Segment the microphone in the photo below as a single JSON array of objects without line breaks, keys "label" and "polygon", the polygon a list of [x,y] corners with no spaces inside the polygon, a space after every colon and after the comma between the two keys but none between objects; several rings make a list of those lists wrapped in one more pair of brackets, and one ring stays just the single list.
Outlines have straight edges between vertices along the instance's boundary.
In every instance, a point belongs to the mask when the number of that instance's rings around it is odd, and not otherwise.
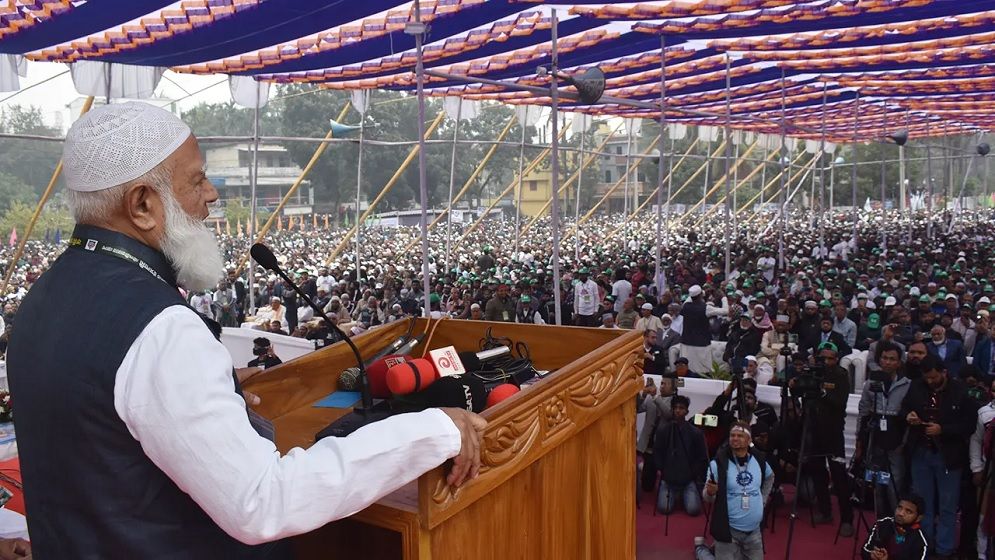
[{"label": "microphone", "polygon": [[430,386],[440,378],[440,373],[431,361],[423,358],[419,358],[393,365],[386,372],[385,381],[389,391],[395,395],[403,395],[418,392]]},{"label": "microphone", "polygon": [[424,390],[395,398],[393,409],[398,412],[416,412],[432,408],[461,408],[478,414],[486,408],[487,394],[482,381],[471,376],[450,376],[439,378]]},{"label": "microphone", "polygon": [[506,383],[494,387],[487,396],[486,407],[490,408],[519,392],[521,390],[515,385],[510,383]]},{"label": "microphone", "polygon": [[[399,339],[386,349],[378,353],[376,357],[366,362],[367,376],[369,380],[370,389],[372,397],[381,399],[391,397],[391,392],[387,385],[386,375],[388,370],[393,366],[405,362],[405,357],[425,338],[423,333],[409,339]],[[339,387],[343,390],[353,391],[359,389],[359,370],[355,367],[350,367],[343,371],[339,378]]]},{"label": "microphone", "polygon": [[483,362],[512,353],[510,348],[502,345],[492,349],[479,352],[471,352],[467,351],[458,353],[458,357],[467,371],[479,371],[485,369]]},{"label": "microphone", "polygon": [[[364,417],[359,425],[355,426],[353,430],[364,424],[386,416],[370,414],[374,411],[374,404],[370,390],[366,367],[358,349],[351,339],[328,317],[320,307],[316,305],[306,293],[284,273],[272,251],[262,243],[254,243],[250,249],[250,255],[255,261],[266,269],[276,273],[288,283],[293,289],[314,311],[317,317],[321,317],[331,330],[338,333],[341,338],[351,349],[355,357],[359,371],[358,381],[359,380],[362,399],[362,407],[356,407],[354,411]],[[340,419],[351,426],[356,421],[348,419],[348,415]]]}]

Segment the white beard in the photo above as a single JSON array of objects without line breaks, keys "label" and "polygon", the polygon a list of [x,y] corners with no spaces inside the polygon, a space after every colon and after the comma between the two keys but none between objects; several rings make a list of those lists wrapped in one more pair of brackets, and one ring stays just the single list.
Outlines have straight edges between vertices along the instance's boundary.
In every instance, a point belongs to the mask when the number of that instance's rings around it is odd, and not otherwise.
[{"label": "white beard", "polygon": [[212,289],[217,285],[224,273],[224,262],[214,234],[203,222],[189,216],[170,193],[162,197],[165,203],[166,223],[165,232],[161,241],[161,249],[172,264],[177,276],[177,281],[180,286],[190,291],[202,291]]}]

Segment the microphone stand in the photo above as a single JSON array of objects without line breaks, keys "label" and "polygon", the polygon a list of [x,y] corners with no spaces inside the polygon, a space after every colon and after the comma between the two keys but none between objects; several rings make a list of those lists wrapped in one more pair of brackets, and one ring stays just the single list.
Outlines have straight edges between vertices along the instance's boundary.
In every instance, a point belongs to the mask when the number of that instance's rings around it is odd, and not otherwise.
[{"label": "microphone stand", "polygon": [[385,418],[391,414],[389,404],[385,401],[374,402],[371,394],[367,372],[361,354],[354,343],[311,299],[302,289],[284,273],[272,251],[260,242],[252,246],[250,253],[253,259],[265,268],[277,273],[324,321],[328,327],[338,334],[351,350],[356,359],[361,387],[361,405],[354,408],[353,413],[345,415],[328,426],[317,435],[316,440],[328,436],[343,437],[367,424]]}]

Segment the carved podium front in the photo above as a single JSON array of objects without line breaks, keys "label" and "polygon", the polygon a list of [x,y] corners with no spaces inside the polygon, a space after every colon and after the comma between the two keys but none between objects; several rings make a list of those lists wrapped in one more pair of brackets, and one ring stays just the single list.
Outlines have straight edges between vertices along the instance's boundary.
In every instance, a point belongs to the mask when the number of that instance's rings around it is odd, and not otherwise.
[{"label": "carved podium front", "polygon": [[[641,387],[642,340],[636,331],[442,320],[428,341],[432,349],[452,345],[460,351],[476,349],[488,326],[495,336],[526,343],[538,370],[556,370],[544,379],[482,414],[489,422],[485,435],[480,476],[456,491],[445,484],[445,468],[437,468],[350,518],[333,523],[295,539],[299,558],[349,558],[425,560],[486,559],[601,560],[635,558],[635,396]],[[352,362],[347,348],[339,344],[272,369],[245,385],[263,399],[258,411],[275,422],[280,451],[312,444],[315,433],[347,410],[311,407],[314,402],[334,391],[338,373]],[[408,323],[399,321],[355,338],[364,355],[369,355],[404,333]],[[431,328],[429,322],[419,318],[415,333]]]}]

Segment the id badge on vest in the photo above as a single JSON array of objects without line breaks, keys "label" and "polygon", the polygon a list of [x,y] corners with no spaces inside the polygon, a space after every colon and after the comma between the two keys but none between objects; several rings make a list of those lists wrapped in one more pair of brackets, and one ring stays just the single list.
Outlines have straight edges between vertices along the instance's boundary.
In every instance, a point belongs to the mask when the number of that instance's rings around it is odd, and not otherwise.
[{"label": "id badge on vest", "polygon": [[741,509],[744,511],[748,511],[750,508],[750,502],[748,493],[744,493],[741,498]]},{"label": "id badge on vest", "polygon": [[887,432],[888,430],[888,423],[886,418],[883,417],[879,419],[879,430],[882,432]]}]

